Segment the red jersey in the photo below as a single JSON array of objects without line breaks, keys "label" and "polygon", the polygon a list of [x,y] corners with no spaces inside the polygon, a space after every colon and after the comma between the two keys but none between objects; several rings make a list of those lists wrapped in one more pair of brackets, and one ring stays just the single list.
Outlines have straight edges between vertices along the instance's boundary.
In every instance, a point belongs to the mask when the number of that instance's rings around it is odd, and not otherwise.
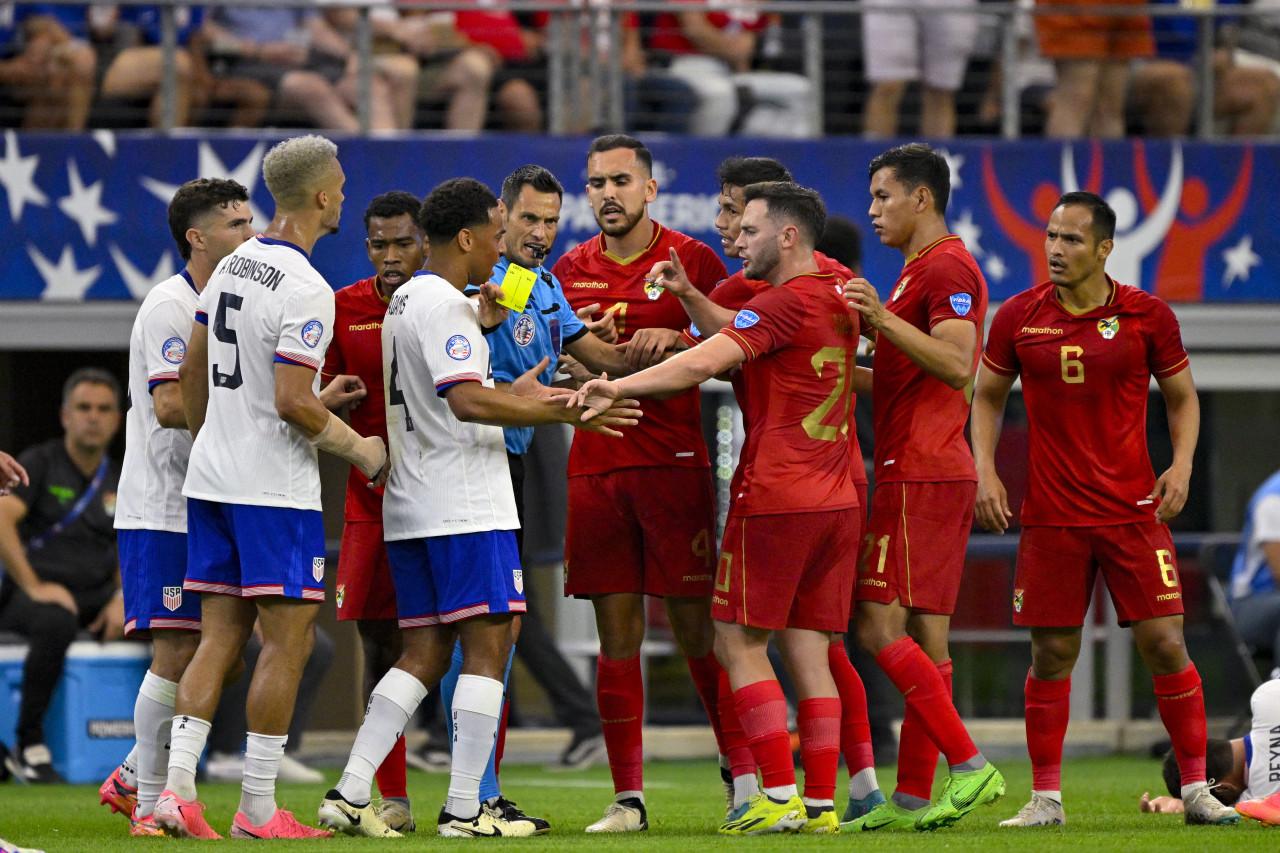
[{"label": "red jersey", "polygon": [[[718,306],[737,311],[758,294],[772,287],[765,281],[747,279],[743,272],[739,271],[723,281],[708,296]],[[814,256],[818,264],[820,272],[833,274],[841,283],[853,277],[851,271],[837,261],[816,251]],[[868,481],[855,429],[849,435],[854,464],[852,474],[855,484],[865,485]],[[745,396],[746,388],[740,371],[734,371],[730,380],[741,408],[745,412],[747,408]],[[692,324],[682,332],[682,339],[691,346],[697,346],[703,339],[699,330]],[[731,490],[737,492],[732,485]]]},{"label": "red jersey", "polygon": [[830,273],[799,276],[755,296],[721,332],[740,344],[749,359],[742,365],[746,435],[731,512],[739,516],[839,510],[858,506],[849,441],[854,396],[847,380],[855,365],[859,321],[842,299],[842,280]]},{"label": "red jersey", "polygon": [[[972,388],[954,389],[926,373],[881,334],[874,355],[872,408],[875,442],[875,482],[933,482],[976,481],[976,472],[964,432],[969,412]],[[886,306],[891,312],[927,334],[943,320],[958,319],[973,323],[978,331],[973,360],[975,369],[980,356],[988,289],[979,267],[958,236],[948,235],[908,258]]]},{"label": "red jersey", "polygon": [[703,11],[711,25],[720,30],[732,33],[747,31],[757,32],[764,29],[768,18],[751,4],[741,0],[715,3],[715,10],[704,0],[683,0],[684,5],[690,7],[683,12],[660,12],[655,19],[653,33],[647,45],[649,49],[681,54],[703,53],[683,33],[679,18],[680,14]]},{"label": "red jersey", "polygon": [[1061,305],[1050,282],[1042,283],[1005,301],[995,315],[983,360],[990,369],[1003,376],[1021,376],[1029,427],[1028,487],[1021,511],[1022,524],[1064,527],[1114,525],[1153,521],[1155,505],[1146,501],[1155,482],[1146,440],[1146,415],[1150,378],[1171,376],[1190,366],[1175,315],[1165,302],[1141,290],[1108,279],[1113,288],[1109,302],[1083,315],[1072,315]]},{"label": "red jersey", "polygon": [[[596,302],[613,311],[620,342],[628,342],[637,328],[683,329],[689,320],[676,296],[659,289],[653,299],[646,292],[643,280],[657,260],[669,260],[669,251],[674,247],[694,287],[708,294],[727,273],[723,263],[709,247],[683,234],[666,229],[655,222],[652,241],[639,255],[624,259],[606,251],[603,235],[583,242],[562,256],[551,271],[561,283],[570,305],[576,310]],[[644,414],[637,426],[628,429],[625,441],[581,431],[575,433],[568,464],[568,476],[601,474],[632,467],[661,466],[710,467],[702,431],[698,391],[696,387],[667,400],[644,400]]]},{"label": "red jersey", "polygon": [[[333,338],[327,352],[321,376],[327,381],[340,374],[356,375],[363,380],[367,388],[367,395],[356,408],[348,410],[352,428],[362,436],[380,436],[385,443],[388,439],[384,397],[381,329],[388,304],[379,290],[375,277],[359,281],[335,292],[335,317]],[[355,466],[351,466],[347,486],[344,519],[348,521],[382,522],[382,489],[374,490],[367,488],[367,480]]]}]

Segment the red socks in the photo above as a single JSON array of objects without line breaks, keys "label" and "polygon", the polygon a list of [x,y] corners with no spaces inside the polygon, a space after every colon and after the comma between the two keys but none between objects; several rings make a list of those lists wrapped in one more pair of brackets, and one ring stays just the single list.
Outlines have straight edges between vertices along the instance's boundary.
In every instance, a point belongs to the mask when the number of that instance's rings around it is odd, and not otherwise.
[{"label": "red socks", "polygon": [[841,700],[835,697],[800,700],[798,708],[798,724],[801,748],[801,760],[804,773],[804,795],[806,799],[833,800],[840,753],[842,723],[841,716]]},{"label": "red socks", "polygon": [[1193,662],[1182,671],[1168,675],[1157,675],[1153,677],[1157,706],[1162,721],[1171,738],[1183,785],[1206,781],[1206,753],[1207,733],[1201,680]]},{"label": "red socks", "polygon": [[909,714],[914,705],[917,712],[917,719],[928,736],[946,757],[949,765],[961,764],[979,753],[969,736],[955,709],[945,682],[940,671],[911,637],[904,637],[883,649],[876,657],[877,662],[905,697]]},{"label": "red socks", "polygon": [[598,659],[597,699],[615,792],[643,790],[643,722],[644,698],[639,655],[623,660],[616,660],[600,655]]},{"label": "red socks", "polygon": [[1038,680],[1029,670],[1025,684],[1025,724],[1028,750],[1033,766],[1032,789],[1038,791],[1060,791],[1063,746],[1069,722],[1071,678],[1054,681]]},{"label": "red socks", "polygon": [[761,773],[763,788],[772,788],[795,784],[796,779],[787,724],[786,700],[777,680],[770,679],[747,685],[734,692],[733,698],[743,730],[750,745],[750,750]]},{"label": "red socks", "polygon": [[496,738],[494,757],[494,773],[496,779],[500,774],[500,766],[503,758],[507,731],[509,704],[504,695],[503,706]]},{"label": "red socks", "polygon": [[[920,708],[908,703],[900,733],[898,769],[897,773],[896,790],[925,800],[930,800],[940,751],[928,735],[919,718]],[[952,697],[952,663],[949,659],[935,665],[942,679],[948,698]]]},{"label": "red socks", "polygon": [[[839,747],[851,776],[864,769],[875,765],[870,735],[865,688],[860,677],[850,661],[843,642],[833,642],[828,649],[829,666],[840,698],[841,718],[839,737]],[[806,787],[808,782],[806,771]]]},{"label": "red socks", "polygon": [[721,742],[723,753],[728,759],[730,772],[733,778],[754,773],[756,768],[755,760],[752,754],[738,714],[727,671],[721,669],[718,678],[719,694],[718,709],[720,721]]},{"label": "red socks", "polygon": [[377,770],[376,777],[379,792],[383,798],[407,798],[406,746],[403,734],[396,742]]},{"label": "red socks", "polygon": [[701,658],[685,657],[697,692],[708,715],[721,754],[728,755],[727,747],[722,729],[721,713],[719,708],[720,696],[720,676],[724,671],[712,652]]}]

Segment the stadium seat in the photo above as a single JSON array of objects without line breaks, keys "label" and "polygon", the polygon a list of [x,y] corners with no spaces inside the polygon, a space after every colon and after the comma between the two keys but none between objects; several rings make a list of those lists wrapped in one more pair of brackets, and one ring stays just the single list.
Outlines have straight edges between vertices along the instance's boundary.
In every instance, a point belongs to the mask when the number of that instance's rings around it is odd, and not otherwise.
[{"label": "stadium seat", "polygon": [[[1239,632],[1230,606],[1228,592],[1233,563],[1240,541],[1238,532],[1207,535],[1201,543],[1199,554],[1199,564],[1212,598],[1212,614],[1225,628],[1250,684],[1250,691],[1257,688],[1263,680],[1256,661],[1256,652],[1244,641]],[[1250,710],[1246,704],[1241,710],[1232,726],[1232,732],[1243,730],[1242,726],[1247,728]]]}]

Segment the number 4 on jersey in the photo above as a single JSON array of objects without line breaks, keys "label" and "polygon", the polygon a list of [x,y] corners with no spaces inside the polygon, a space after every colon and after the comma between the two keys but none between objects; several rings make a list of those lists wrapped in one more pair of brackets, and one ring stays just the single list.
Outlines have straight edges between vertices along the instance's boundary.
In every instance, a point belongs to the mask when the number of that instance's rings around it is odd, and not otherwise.
[{"label": "number 4 on jersey", "polygon": [[398,384],[398,355],[396,347],[396,339],[392,337],[392,356],[389,393],[389,400],[392,405],[405,407],[404,415],[405,427],[406,432],[414,432],[414,425],[412,419],[408,413],[404,395]]}]

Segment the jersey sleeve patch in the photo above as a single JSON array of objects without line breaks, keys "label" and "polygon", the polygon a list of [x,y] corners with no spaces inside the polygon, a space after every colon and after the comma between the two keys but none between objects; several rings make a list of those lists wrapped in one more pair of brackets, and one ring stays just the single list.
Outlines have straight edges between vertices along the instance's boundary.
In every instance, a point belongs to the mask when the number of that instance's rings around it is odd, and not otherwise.
[{"label": "jersey sleeve patch", "polygon": [[949,301],[953,311],[960,316],[966,316],[971,309],[972,305],[972,297],[970,294],[961,292],[950,295]]},{"label": "jersey sleeve patch", "polygon": [[323,324],[318,320],[311,320],[305,324],[301,332],[301,338],[304,344],[310,348],[314,349],[320,342],[323,336],[324,330]]},{"label": "jersey sleeve patch", "polygon": [[445,351],[448,356],[454,360],[463,361],[470,357],[472,351],[472,347],[467,337],[460,334],[455,334],[448,339],[445,344]]},{"label": "jersey sleeve patch", "polygon": [[161,354],[164,360],[171,364],[181,364],[185,356],[185,343],[182,338],[175,336],[167,339],[161,346]]},{"label": "jersey sleeve patch", "polygon": [[753,311],[746,309],[742,309],[736,315],[733,322],[734,327],[740,329],[750,328],[758,323],[760,319],[759,315]]}]

